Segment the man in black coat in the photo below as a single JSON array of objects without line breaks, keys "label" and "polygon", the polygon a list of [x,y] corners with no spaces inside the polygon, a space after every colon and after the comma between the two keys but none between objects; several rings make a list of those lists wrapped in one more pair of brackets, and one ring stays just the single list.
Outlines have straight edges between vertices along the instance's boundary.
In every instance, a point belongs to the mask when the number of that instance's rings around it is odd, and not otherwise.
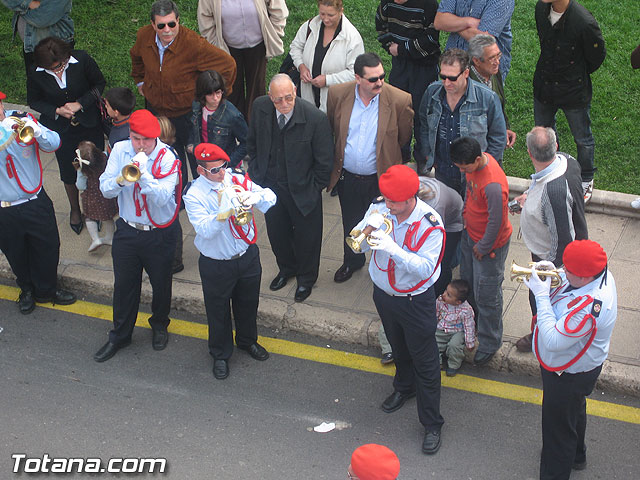
[{"label": "man in black coat", "polygon": [[592,84],[590,75],[598,69],[606,57],[605,42],[597,22],[588,10],[574,0],[539,0],[535,9],[535,16],[541,51],[534,75],[534,115],[535,125],[555,128],[555,119],[557,110],[562,108],[577,146],[577,160],[581,167],[583,194],[585,203],[591,199],[595,169],[594,158],[595,142],[591,131],[590,106],[592,95]]},{"label": "man in black coat", "polygon": [[334,145],[331,128],[326,115],[309,102],[296,97],[296,88],[287,74],[276,74],[270,82],[268,95],[257,98],[252,107],[251,119],[247,142],[249,161],[249,175],[253,181],[263,187],[272,189],[277,194],[278,201],[265,215],[268,236],[280,271],[270,284],[272,292],[283,288],[290,277],[296,276],[298,285],[295,294],[295,301],[302,302],[309,296],[318,276],[322,235],[323,220],[321,190],[328,185],[332,166]]}]

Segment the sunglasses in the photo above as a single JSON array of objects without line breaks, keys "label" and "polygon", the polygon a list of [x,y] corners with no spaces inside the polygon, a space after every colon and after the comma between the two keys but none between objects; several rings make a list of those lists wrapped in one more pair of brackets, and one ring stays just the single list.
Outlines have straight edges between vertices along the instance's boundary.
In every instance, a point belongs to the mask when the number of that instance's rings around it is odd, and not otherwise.
[{"label": "sunglasses", "polygon": [[217,174],[222,170],[227,168],[229,162],[225,161],[223,164],[217,167],[212,167],[211,169],[207,169],[203,167],[202,168],[207,172],[208,172],[213,175]]},{"label": "sunglasses", "polygon": [[439,77],[442,81],[446,80],[448,80],[451,82],[456,82],[465,70],[462,70],[459,74],[455,76],[451,76],[440,74],[439,73]]},{"label": "sunglasses", "polygon": [[166,27],[164,26],[169,26],[171,29],[176,27],[177,23],[178,22],[172,21],[171,22],[165,23],[160,23],[156,24],[156,27],[160,30],[162,30]]},{"label": "sunglasses", "polygon": [[370,83],[375,83],[380,80],[381,81],[383,81],[386,75],[384,72],[383,74],[377,77],[372,77],[370,78],[362,77]]}]

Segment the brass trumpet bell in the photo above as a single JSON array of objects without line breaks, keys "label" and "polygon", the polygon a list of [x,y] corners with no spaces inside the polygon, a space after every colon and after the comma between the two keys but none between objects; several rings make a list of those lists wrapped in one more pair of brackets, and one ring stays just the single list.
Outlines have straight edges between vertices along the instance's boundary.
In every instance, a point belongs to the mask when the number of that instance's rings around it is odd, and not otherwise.
[{"label": "brass trumpet bell", "polygon": [[[510,271],[511,275],[510,279],[523,283],[524,279],[529,279],[534,269],[535,262],[529,262],[529,267],[524,267],[519,265],[512,261]],[[549,277],[551,278],[551,287],[554,288],[562,284],[562,279],[559,273],[564,270],[557,268],[549,270],[543,270],[535,269],[538,276],[542,278]]]},{"label": "brass trumpet bell", "polygon": [[138,166],[133,163],[129,163],[122,168],[121,172],[121,176],[127,181],[135,183],[139,180],[141,176],[141,172]]},{"label": "brass trumpet bell", "polygon": [[31,142],[34,137],[34,131],[32,127],[26,125],[26,121],[22,118],[15,116],[9,116],[8,118],[12,120],[17,126],[17,136],[20,141],[21,142],[26,144]]},{"label": "brass trumpet bell", "polygon": [[[365,240],[370,246],[374,245],[371,238],[371,233],[375,230],[372,226],[368,225],[361,231],[359,230],[353,230],[345,240],[346,244],[356,253],[362,253],[362,244]],[[393,229],[393,225],[391,221],[387,216],[389,214],[384,214],[385,217],[383,225],[385,233],[390,234]]]},{"label": "brass trumpet bell", "polygon": [[[235,216],[234,223],[239,226],[243,226],[248,224],[252,221],[253,217],[252,207],[243,204],[240,200],[236,194],[233,204],[235,209],[234,218]],[[238,194],[245,191],[245,189],[239,185],[232,185],[231,188]]]}]

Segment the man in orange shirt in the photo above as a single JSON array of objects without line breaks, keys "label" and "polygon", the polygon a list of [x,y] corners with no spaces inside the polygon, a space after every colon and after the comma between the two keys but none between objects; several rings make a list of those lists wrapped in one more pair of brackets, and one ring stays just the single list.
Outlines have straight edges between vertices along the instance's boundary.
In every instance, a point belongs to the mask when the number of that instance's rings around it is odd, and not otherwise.
[{"label": "man in orange shirt", "polygon": [[503,303],[502,288],[505,261],[507,256],[512,228],[508,216],[509,187],[505,173],[494,158],[490,154],[482,152],[478,141],[471,137],[459,137],[452,142],[450,149],[451,162],[466,176],[466,193],[463,214],[465,229],[460,243],[462,257],[460,267],[462,279],[467,280],[472,287],[473,295],[469,295],[469,300],[476,313],[479,346],[474,358],[475,365],[483,365],[489,362],[502,343],[502,309]]}]

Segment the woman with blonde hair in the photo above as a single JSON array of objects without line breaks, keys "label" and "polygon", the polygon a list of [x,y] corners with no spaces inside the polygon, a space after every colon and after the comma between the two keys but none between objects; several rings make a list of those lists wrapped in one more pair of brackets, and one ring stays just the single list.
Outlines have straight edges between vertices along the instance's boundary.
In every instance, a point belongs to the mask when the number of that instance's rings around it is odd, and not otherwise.
[{"label": "woman with blonde hair", "polygon": [[318,0],[319,15],[302,24],[291,44],[290,53],[294,64],[300,73],[301,80],[300,93],[302,98],[314,104],[325,113],[328,87],[332,85],[355,80],[354,69],[355,58],[364,52],[364,45],[360,34],[343,13],[343,0]]}]

